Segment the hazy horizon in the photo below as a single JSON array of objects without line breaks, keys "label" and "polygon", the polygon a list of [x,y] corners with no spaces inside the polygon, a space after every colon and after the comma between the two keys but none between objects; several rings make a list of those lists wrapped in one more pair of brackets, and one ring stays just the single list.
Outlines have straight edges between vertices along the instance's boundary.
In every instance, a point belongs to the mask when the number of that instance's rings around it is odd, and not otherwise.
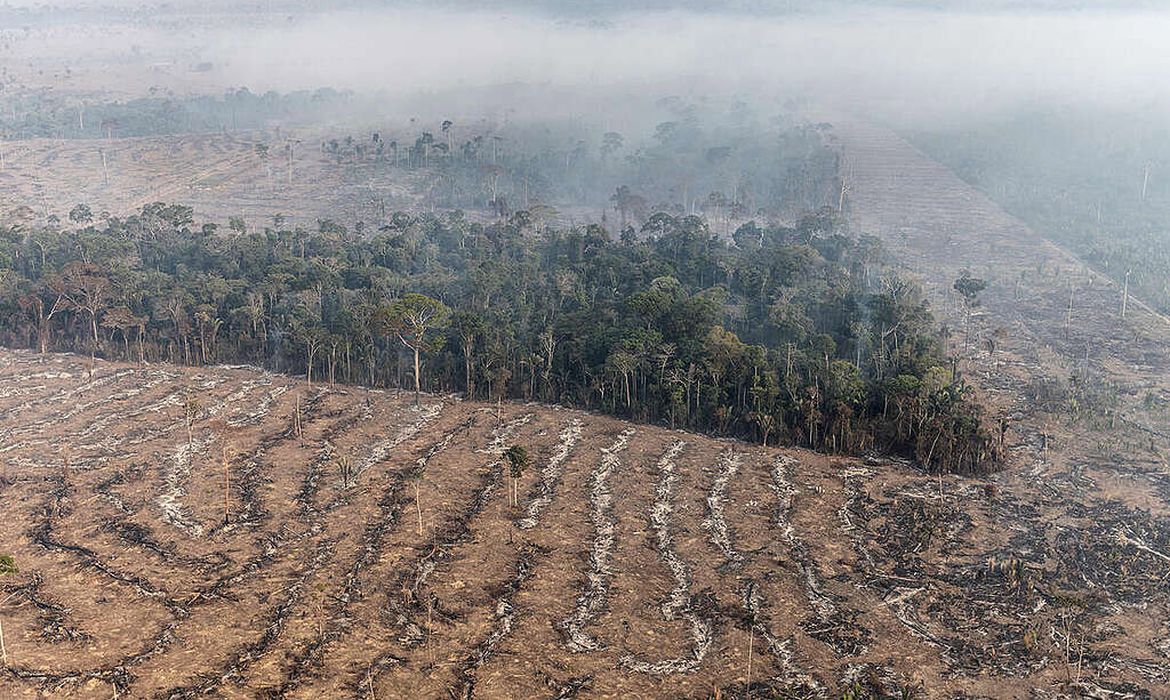
[{"label": "hazy horizon", "polygon": [[[175,27],[184,5],[109,17],[111,40],[95,47],[88,39],[91,20],[69,22],[91,12],[65,14],[50,24],[9,32],[12,72],[34,84],[52,71],[86,72],[87,54],[127,65],[140,62],[158,76],[158,85],[179,94],[215,94],[241,85],[255,92],[335,88],[392,99],[514,84],[554,92],[561,88],[640,93],[725,96],[766,104],[795,99],[834,110],[852,110],[905,127],[1002,117],[1017,110],[1056,107],[1115,111],[1165,109],[1170,102],[1170,60],[1170,12],[1145,9],[1040,11],[1035,4],[992,3],[993,9],[954,11],[912,8],[930,3],[834,3],[829,10],[808,11],[804,3],[780,3],[798,10],[773,14],[685,10],[604,11],[591,21],[578,12],[571,16],[547,11],[558,3],[523,3],[503,9],[425,9],[403,2],[392,8],[321,10],[319,3],[296,3],[282,21],[256,21],[248,6],[237,8],[241,21],[195,23],[181,33]],[[116,72],[90,76],[86,87],[135,95]],[[202,74],[186,70],[197,63],[212,67]],[[41,65],[23,65],[31,54]]]}]

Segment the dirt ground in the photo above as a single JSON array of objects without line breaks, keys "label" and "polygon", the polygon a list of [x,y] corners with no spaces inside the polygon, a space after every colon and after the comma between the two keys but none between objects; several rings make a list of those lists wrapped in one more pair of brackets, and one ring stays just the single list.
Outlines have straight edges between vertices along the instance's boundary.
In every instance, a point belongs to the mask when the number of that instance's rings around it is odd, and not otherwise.
[{"label": "dirt ground", "polygon": [[[1170,697],[1170,492],[1166,320],[1133,301],[1121,320],[1118,289],[1041,239],[887,131],[842,121],[837,132],[851,174],[849,207],[854,227],[884,236],[897,260],[921,278],[963,359],[961,370],[1008,425],[1009,463],[992,479],[931,478],[904,464],[750,446],[548,406],[511,404],[499,407],[428,395],[417,408],[409,395],[318,385],[245,367],[186,368],[98,363],[91,372],[84,358],[0,350],[0,554],[11,554],[20,572],[0,578],[0,615],[6,659],[0,668],[0,697],[358,697],[920,697],[939,698]],[[207,178],[261,168],[247,137],[232,146],[220,135],[201,146],[224,164]],[[990,281],[970,328],[950,285],[964,267]],[[529,449],[533,463],[513,485],[502,452],[516,443]],[[1078,404],[1050,398],[1052,385],[1075,389]],[[178,152],[198,151],[200,137],[190,137]]]},{"label": "dirt ground", "polygon": [[[389,217],[398,211],[448,211],[434,206],[429,198],[438,176],[434,170],[393,168],[384,164],[340,162],[322,151],[321,143],[339,136],[378,131],[406,140],[416,135],[404,128],[399,134],[377,126],[365,130],[291,129],[200,133],[153,137],[98,139],[35,139],[0,141],[0,218],[10,223],[45,223],[53,214],[63,221],[76,204],[89,204],[96,218],[103,211],[118,218],[138,213],[144,205],[159,202],[192,207],[196,226],[207,222],[226,227],[232,217],[240,217],[249,231],[272,227],[277,214],[283,218],[282,226],[316,229],[319,221],[328,219],[352,229],[360,222],[369,231],[389,223]],[[604,208],[562,203],[550,223],[565,226],[600,219]],[[470,207],[463,212],[472,221],[492,221],[496,218],[485,207]],[[285,146],[295,141],[291,167]],[[257,152],[258,144],[269,147],[266,157]]]},{"label": "dirt ground", "polygon": [[[515,404],[498,407],[427,395],[417,408],[409,395],[321,386],[248,368],[184,368],[98,363],[91,376],[83,358],[9,351],[0,354],[0,496],[6,504],[0,551],[12,554],[21,571],[0,580],[0,609],[7,661],[0,674],[3,697],[270,697],[712,697],[787,697],[836,697],[853,688],[863,697],[1058,697],[1086,688],[1156,698],[1167,674],[1170,637],[1163,612],[1170,533],[1166,519],[1102,495],[1054,508],[1056,495],[1030,499],[1010,473],[990,482],[922,476],[906,465],[843,460],[799,451],[760,448],[553,407]],[[533,463],[513,489],[501,452],[513,443],[527,446]]]},{"label": "dirt ground", "polygon": [[[997,602],[995,614],[1009,613],[1019,634],[1033,630],[1067,650],[1059,659],[1019,658],[1020,641],[1003,638],[1000,648],[1016,655],[1019,666],[1070,665],[1080,694],[1096,697],[1119,697],[1148,690],[1154,697],[1170,697],[1170,617],[1167,600],[1170,559],[1170,412],[1170,321],[1131,297],[1122,316],[1122,289],[1002,211],[998,206],[889,131],[854,120],[837,120],[836,134],[850,178],[848,214],[854,229],[882,236],[896,261],[923,282],[938,317],[952,329],[949,341],[965,378],[1008,424],[1009,459],[1006,470],[995,478],[982,514],[966,507],[959,528],[972,538],[949,555],[985,560],[987,567],[978,586],[1005,575],[1024,597],[1009,607]],[[932,634],[964,624],[936,600],[931,587],[905,602],[906,617]],[[966,328],[966,310],[952,285],[965,269],[989,282]],[[956,647],[942,640],[936,645],[954,660],[967,660],[971,639]],[[1119,678],[1130,678],[1132,686],[1117,685]],[[971,629],[987,632],[986,620]]]},{"label": "dirt ground", "polygon": [[[11,220],[18,207],[28,206],[31,221],[43,221],[52,214],[63,219],[79,202],[90,205],[96,217],[102,210],[120,217],[139,212],[144,205],[157,202],[182,204],[193,208],[196,223],[213,222],[225,227],[230,217],[241,217],[250,230],[273,225],[273,216],[282,215],[289,226],[316,227],[318,219],[331,219],[350,227],[358,220],[373,228],[385,223],[385,216],[397,209],[417,207],[421,187],[417,174],[403,171],[391,176],[335,164],[320,150],[321,139],[337,135],[330,132],[284,130],[279,131],[188,134],[175,136],[101,139],[33,139],[0,143],[5,159],[0,171],[0,214]],[[291,166],[284,147],[291,139],[296,141]],[[269,146],[269,154],[263,157],[255,148],[260,144]]]}]

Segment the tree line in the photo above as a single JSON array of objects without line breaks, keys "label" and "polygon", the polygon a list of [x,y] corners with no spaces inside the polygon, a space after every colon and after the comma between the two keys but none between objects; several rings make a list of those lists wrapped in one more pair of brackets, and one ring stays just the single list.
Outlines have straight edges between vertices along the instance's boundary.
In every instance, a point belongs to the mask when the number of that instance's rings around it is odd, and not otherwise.
[{"label": "tree line", "polygon": [[87,206],[74,209],[66,226],[0,228],[0,340],[10,345],[46,351],[75,351],[130,362],[247,363],[324,382],[462,393],[479,400],[517,399],[561,403],[635,420],[773,444],[783,443],[843,454],[893,452],[915,458],[929,469],[973,473],[993,467],[1001,448],[965,384],[947,369],[938,328],[919,287],[883,265],[881,244],[874,237],[846,235],[829,209],[805,217],[793,226],[744,224],[729,239],[712,233],[704,217],[658,213],[614,236],[599,224],[561,229],[540,226],[522,210],[492,223],[471,222],[459,211],[437,214],[396,213],[379,231],[359,233],[327,221],[314,230],[273,226],[260,231],[221,230],[214,224],[196,225],[190,207],[153,203],[132,216],[95,221]]},{"label": "tree line", "polygon": [[[357,183],[399,178],[406,169],[424,177],[421,205],[443,209],[486,210],[503,217],[521,209],[539,221],[559,220],[581,207],[602,209],[603,225],[611,211],[618,229],[645,221],[651,213],[664,212],[675,216],[702,215],[716,232],[727,235],[737,226],[753,218],[789,218],[837,200],[839,154],[826,143],[827,124],[803,124],[781,116],[765,121],[740,102],[725,110],[703,110],[676,98],[659,100],[656,108],[666,116],[648,135],[596,129],[581,123],[513,122],[504,125],[466,124],[446,119],[432,125],[416,124],[409,130],[392,129],[324,138],[320,145],[322,155]],[[270,148],[260,143],[257,152],[267,159]]]},{"label": "tree line", "polygon": [[[935,157],[1042,235],[1068,248],[1084,261],[1163,313],[1170,311],[1170,249],[1167,238],[1170,215],[1170,179],[1166,175],[1170,161],[1170,130],[1161,111],[1152,106],[1125,112],[1087,110],[1033,110],[977,128],[969,127],[909,134],[916,145]],[[1034,274],[1052,274],[1038,263]],[[1125,302],[1118,299],[1119,312]]]},{"label": "tree line", "polygon": [[102,99],[84,100],[48,88],[19,90],[10,87],[0,104],[0,135],[7,139],[57,138],[98,139],[152,136],[214,131],[268,129],[273,122],[288,125],[325,122],[346,116],[356,99],[354,93],[325,88],[310,91],[253,93],[246,88],[230,89],[222,95],[179,96],[151,88],[148,96],[123,101]]}]

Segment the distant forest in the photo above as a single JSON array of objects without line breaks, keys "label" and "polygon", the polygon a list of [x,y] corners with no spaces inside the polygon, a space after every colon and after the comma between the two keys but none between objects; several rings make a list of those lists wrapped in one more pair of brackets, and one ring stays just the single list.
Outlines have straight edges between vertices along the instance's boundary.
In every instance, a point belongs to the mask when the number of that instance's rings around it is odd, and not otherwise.
[{"label": "distant forest", "polygon": [[[377,190],[376,183],[399,182],[404,172],[422,175],[411,179],[424,207],[502,213],[525,208],[537,219],[572,218],[574,206],[612,210],[619,228],[639,223],[658,210],[676,215],[703,214],[717,232],[728,236],[735,226],[755,217],[790,219],[836,200],[838,153],[824,143],[828,124],[804,124],[785,116],[762,117],[742,102],[701,108],[677,96],[648,101],[646,109],[662,117],[624,133],[579,120],[544,118],[463,121],[417,119],[359,130],[311,126],[353,120],[356,112],[375,125],[384,102],[330,89],[305,92],[257,94],[240,87],[221,96],[177,97],[161,95],[126,101],[88,101],[48,91],[13,92],[0,101],[0,136],[10,141],[37,138],[97,139],[158,136],[207,132],[248,132],[256,141],[256,156],[267,164],[270,178],[280,173],[290,147],[286,128],[304,127],[321,141],[300,147],[316,148],[352,182]],[[383,209],[410,208],[416,201],[389,199]]]},{"label": "distant forest", "polygon": [[93,353],[114,359],[187,363],[252,363],[272,370],[306,374],[309,381],[464,392],[474,398],[559,402],[628,418],[775,444],[781,442],[837,453],[889,451],[914,457],[929,469],[976,473],[992,466],[1000,448],[964,385],[945,366],[940,333],[918,287],[885,268],[877,239],[844,235],[831,209],[803,218],[794,226],[744,224],[728,239],[714,234],[701,216],[656,213],[614,238],[599,224],[560,230],[541,225],[524,209],[489,224],[469,222],[459,211],[440,215],[395,213],[389,226],[362,235],[326,221],[316,231],[271,227],[261,231],[219,230],[214,224],[196,225],[187,207],[157,204],[125,219],[115,217],[96,223],[87,206],[70,213],[71,227],[0,228],[2,336],[4,343],[20,347]]},{"label": "distant forest", "polygon": [[421,206],[434,208],[490,211],[498,217],[523,208],[538,222],[571,218],[576,207],[607,210],[600,224],[612,213],[616,230],[639,225],[657,211],[677,216],[702,215],[718,235],[729,236],[736,226],[754,218],[790,220],[838,199],[839,153],[825,144],[827,125],[793,123],[777,117],[762,124],[744,105],[733,105],[727,114],[701,116],[694,107],[676,98],[658,101],[669,118],[656,124],[649,138],[612,131],[599,132],[583,124],[547,121],[488,127],[478,124],[466,125],[444,120],[431,129],[361,132],[324,138],[319,147],[354,182],[390,182],[405,172],[421,174]]},{"label": "distant forest", "polygon": [[325,88],[311,91],[254,93],[245,88],[237,88],[219,96],[209,95],[176,97],[160,93],[126,101],[87,100],[46,89],[9,91],[4,97],[0,111],[0,136],[12,140],[35,138],[111,138],[150,136],[226,130],[252,130],[268,128],[274,123],[292,125],[324,121],[344,117],[355,99],[353,93]]},{"label": "distant forest", "polygon": [[1100,272],[1123,284],[1128,281],[1131,293],[1165,313],[1170,312],[1170,127],[1156,110],[1127,115],[1069,111],[1045,110],[1025,113],[1005,121],[951,131],[910,133],[911,140],[1044,236],[1067,247]]}]

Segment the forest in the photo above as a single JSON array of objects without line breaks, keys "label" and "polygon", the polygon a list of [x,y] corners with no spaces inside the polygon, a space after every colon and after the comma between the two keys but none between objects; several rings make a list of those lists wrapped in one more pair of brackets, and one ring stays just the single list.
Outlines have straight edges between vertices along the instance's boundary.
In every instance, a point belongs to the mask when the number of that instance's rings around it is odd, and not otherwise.
[{"label": "forest", "polygon": [[1162,698],[1170,684],[1170,46],[1166,0],[259,0],[0,0],[0,660],[0,697],[203,698],[701,698],[714,699]]},{"label": "forest", "polygon": [[[235,135],[254,142],[254,158],[269,185],[291,176],[295,161],[309,154],[327,164],[330,174],[374,198],[381,222],[396,209],[461,209],[473,217],[482,212],[494,217],[522,208],[538,219],[575,223],[613,215],[619,230],[660,210],[675,215],[700,214],[724,237],[751,218],[791,220],[837,198],[838,153],[826,145],[828,123],[812,124],[788,114],[774,115],[739,100],[705,102],[675,95],[641,100],[642,115],[621,118],[621,127],[602,117],[583,118],[487,111],[475,118],[442,111],[440,116],[385,117],[383,98],[330,89],[260,94],[241,87],[216,96],[177,96],[157,92],[135,100],[81,99],[47,90],[11,90],[0,96],[0,174],[4,173],[5,152],[19,152],[22,143],[32,139],[60,139],[82,148],[91,143],[100,151],[115,140],[197,134]],[[432,100],[420,99],[398,106],[409,114],[429,114]],[[615,111],[614,97],[609,95],[603,109]]]},{"label": "forest", "polygon": [[1170,255],[1165,244],[1170,216],[1170,131],[1157,108],[1145,108],[1124,114],[1111,110],[1036,108],[999,120],[951,129],[916,129],[910,139],[1042,235],[1070,249],[1091,266],[1129,288],[1133,294],[1165,313],[1170,309]]},{"label": "forest", "polygon": [[915,458],[932,471],[981,472],[993,467],[1001,448],[973,398],[944,355],[946,332],[935,324],[921,290],[884,264],[879,240],[845,233],[834,210],[820,210],[790,226],[743,224],[728,239],[714,234],[703,216],[656,213],[613,236],[602,226],[550,228],[523,208],[489,223],[471,222],[459,210],[440,214],[392,213],[388,225],[364,234],[326,220],[315,231],[274,225],[261,231],[196,223],[189,207],[159,204],[145,206],[138,215],[97,220],[84,204],[70,212],[68,226],[0,228],[3,260],[3,341],[13,346],[85,353],[121,360],[192,364],[243,363],[306,376],[307,381],[454,392],[488,400],[517,399],[571,405],[636,420],[774,444],[784,443],[844,454],[892,452]]},{"label": "forest", "polygon": [[[338,118],[353,109],[354,95],[349,92],[325,88],[310,91],[254,93],[246,88],[236,88],[225,91],[221,96],[210,95],[178,96],[152,87],[148,95],[127,100],[112,100],[103,96],[88,99],[47,89],[18,89],[10,86],[7,91],[1,90],[4,108],[0,113],[0,134],[7,140],[38,138],[101,139],[177,134],[206,131],[260,129],[277,122],[287,125]],[[197,72],[210,66],[196,64],[190,70]]]},{"label": "forest", "polygon": [[418,123],[413,129],[329,136],[319,142],[322,154],[353,181],[368,182],[409,174],[421,179],[421,207],[488,212],[497,217],[521,208],[540,221],[572,219],[584,207],[601,208],[603,226],[614,215],[618,231],[644,221],[655,211],[677,216],[702,214],[714,232],[727,237],[737,225],[753,218],[792,219],[835,197],[839,155],[825,144],[826,124],[810,124],[777,117],[766,124],[742,102],[715,113],[676,97],[656,101],[665,118],[647,130],[650,135],[595,129],[586,123],[546,120],[495,125],[441,120],[432,131]]}]

